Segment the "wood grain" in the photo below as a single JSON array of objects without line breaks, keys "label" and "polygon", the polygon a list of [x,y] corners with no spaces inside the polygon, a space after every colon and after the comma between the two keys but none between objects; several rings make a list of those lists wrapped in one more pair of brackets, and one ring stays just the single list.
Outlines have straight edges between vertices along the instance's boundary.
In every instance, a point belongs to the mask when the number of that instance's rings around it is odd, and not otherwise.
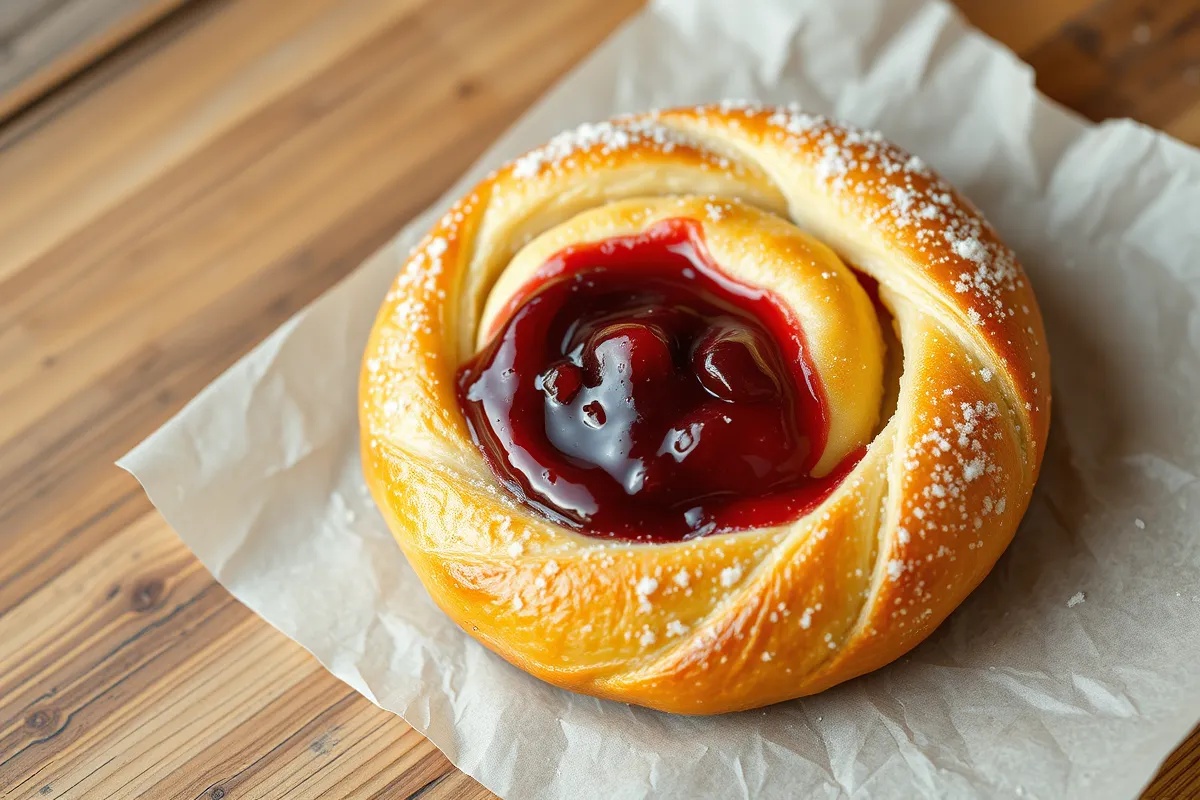
[{"label": "wood grain", "polygon": [[182,4],[186,0],[6,0],[0,6],[0,120]]},{"label": "wood grain", "polygon": [[[398,717],[371,706],[216,585],[150,506],[139,486],[111,463],[300,307],[327,289],[445,189],[537,96],[638,6],[634,0],[196,0],[173,13],[0,126],[0,562],[0,795],[7,797],[489,797]],[[1128,114],[1200,143],[1200,68],[1195,1],[961,0],[964,14],[1033,63],[1044,91],[1093,118]],[[1200,795],[1200,736],[1193,736],[1168,762],[1147,796],[1162,798]]]}]

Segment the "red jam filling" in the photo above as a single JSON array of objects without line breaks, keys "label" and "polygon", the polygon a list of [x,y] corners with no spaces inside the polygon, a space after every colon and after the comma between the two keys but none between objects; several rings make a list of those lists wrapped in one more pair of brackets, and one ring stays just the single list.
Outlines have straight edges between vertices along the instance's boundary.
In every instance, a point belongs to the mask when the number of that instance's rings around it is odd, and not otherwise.
[{"label": "red jam filling", "polygon": [[829,420],[819,380],[809,361],[799,323],[771,293],[738,283],[720,272],[705,250],[699,225],[688,219],[659,222],[645,233],[567,249],[552,257],[507,305],[488,345],[461,368],[458,377],[459,400],[473,437],[495,474],[513,494],[555,521],[594,536],[660,542],[785,523],[815,507],[840,481],[861,455],[856,453],[830,475],[817,480],[809,475],[825,446]]}]

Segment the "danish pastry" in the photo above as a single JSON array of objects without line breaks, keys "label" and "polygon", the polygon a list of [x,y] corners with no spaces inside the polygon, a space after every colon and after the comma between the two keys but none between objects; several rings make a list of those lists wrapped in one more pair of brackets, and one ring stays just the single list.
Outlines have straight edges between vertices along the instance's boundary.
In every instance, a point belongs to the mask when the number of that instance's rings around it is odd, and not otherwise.
[{"label": "danish pastry", "polygon": [[1050,417],[1049,358],[1037,304],[1020,265],[977,210],[922,162],[877,135],[788,107],[724,104],[640,114],[582,126],[499,168],[455,204],[414,249],[383,302],[367,346],[360,381],[362,453],[367,484],[411,565],[437,604],[469,634],[516,666],[565,689],[678,713],[705,714],[757,707],[818,691],[891,662],[925,638],[988,573],[1015,533],[1039,472]]}]

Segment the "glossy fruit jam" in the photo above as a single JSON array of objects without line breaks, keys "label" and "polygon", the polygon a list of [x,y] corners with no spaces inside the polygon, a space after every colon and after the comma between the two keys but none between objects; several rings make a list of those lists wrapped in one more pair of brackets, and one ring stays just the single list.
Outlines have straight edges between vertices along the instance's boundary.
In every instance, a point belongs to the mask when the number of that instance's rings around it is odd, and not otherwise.
[{"label": "glossy fruit jam", "polygon": [[828,421],[821,384],[808,359],[800,324],[771,293],[738,283],[720,272],[707,253],[696,222],[677,218],[656,224],[644,234],[569,248],[549,260],[509,303],[491,340],[458,374],[459,400],[473,437],[494,472],[512,493],[553,520],[594,536],[662,542],[788,522],[820,503],[853,465],[855,457],[821,480],[809,476],[826,443]]}]

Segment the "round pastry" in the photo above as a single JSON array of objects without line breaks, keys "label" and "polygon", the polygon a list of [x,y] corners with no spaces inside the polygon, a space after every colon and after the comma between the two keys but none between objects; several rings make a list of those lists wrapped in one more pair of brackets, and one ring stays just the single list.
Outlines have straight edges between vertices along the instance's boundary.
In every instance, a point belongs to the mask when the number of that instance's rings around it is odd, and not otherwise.
[{"label": "round pastry", "polygon": [[926,638],[986,575],[1014,535],[1039,472],[1049,421],[1049,362],[1039,310],[1021,267],[978,211],[922,162],[877,135],[790,108],[725,104],[647,113],[579,127],[495,171],[456,204],[414,249],[382,305],[366,350],[360,388],[365,481],[413,568],[439,607],[478,641],[530,674],[573,691],[679,713],[704,714],[751,708],[820,691],[892,661]]}]

